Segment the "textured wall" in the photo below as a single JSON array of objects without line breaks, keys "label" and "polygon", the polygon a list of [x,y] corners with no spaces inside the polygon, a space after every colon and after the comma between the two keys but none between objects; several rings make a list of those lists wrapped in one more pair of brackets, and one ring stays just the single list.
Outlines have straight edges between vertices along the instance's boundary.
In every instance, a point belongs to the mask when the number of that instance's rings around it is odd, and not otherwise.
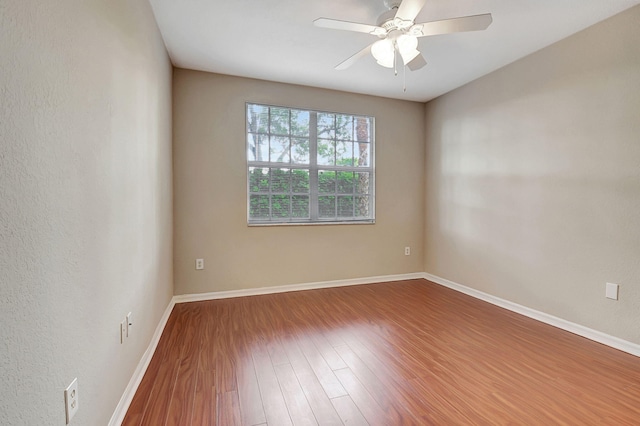
[{"label": "textured wall", "polygon": [[[174,73],[174,106],[175,276],[176,294],[194,293],[414,272],[422,271],[423,183],[422,159],[424,154],[424,104],[357,95],[340,92],[176,69]],[[376,225],[339,225],[248,227],[246,223],[246,199],[245,106],[246,101],[370,115],[376,117]],[[194,271],[194,259],[205,258],[205,271]],[[412,256],[404,256],[404,246],[413,247]]]},{"label": "textured wall", "polygon": [[[65,425],[63,389],[78,376],[80,409],[72,425],[103,425],[107,424],[172,295],[171,68],[147,0],[94,0],[70,1],[1,0],[0,11],[0,255],[0,425]],[[123,346],[119,341],[119,323],[130,310],[134,315],[133,337]]]},{"label": "textured wall", "polygon": [[[429,103],[426,112],[426,195],[425,268],[427,272],[636,343],[640,343],[640,47],[640,5],[523,59]],[[604,298],[605,281],[621,284],[619,302]]]}]

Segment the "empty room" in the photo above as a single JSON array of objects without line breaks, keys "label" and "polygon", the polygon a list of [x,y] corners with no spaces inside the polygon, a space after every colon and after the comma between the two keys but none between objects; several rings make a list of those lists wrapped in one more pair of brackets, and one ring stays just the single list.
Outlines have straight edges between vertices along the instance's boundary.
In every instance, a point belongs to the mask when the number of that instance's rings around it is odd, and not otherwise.
[{"label": "empty room", "polygon": [[0,17],[0,425],[500,425],[639,425],[640,415],[640,0],[484,0],[169,1],[165,0],[1,0]]}]

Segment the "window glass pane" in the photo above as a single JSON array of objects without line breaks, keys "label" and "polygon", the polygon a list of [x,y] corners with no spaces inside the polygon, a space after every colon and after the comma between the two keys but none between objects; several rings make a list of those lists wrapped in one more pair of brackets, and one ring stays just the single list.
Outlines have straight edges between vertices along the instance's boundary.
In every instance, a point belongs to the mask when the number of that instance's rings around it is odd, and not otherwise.
[{"label": "window glass pane", "polygon": [[298,164],[309,164],[310,160],[309,151],[309,139],[299,138],[291,138],[291,150],[292,162]]},{"label": "window glass pane", "polygon": [[247,110],[247,121],[248,131],[254,133],[268,133],[269,124],[269,116],[268,112],[269,108],[265,106],[259,105],[253,105],[249,104]]},{"label": "window glass pane", "polygon": [[249,161],[268,161],[268,151],[269,147],[268,140],[268,136],[263,134],[248,133],[247,138],[247,153]]},{"label": "window glass pane", "polygon": [[317,134],[319,138],[331,139],[335,138],[335,115],[328,113],[317,113]]},{"label": "window glass pane", "polygon": [[352,194],[354,190],[354,172],[336,172],[337,177],[336,181],[337,185],[337,193],[342,194]]},{"label": "window glass pane", "polygon": [[251,219],[256,219],[256,220],[269,218],[269,195],[250,195],[250,213],[249,215]]},{"label": "window glass pane", "polygon": [[336,142],[336,165],[343,166],[354,166],[353,151],[353,142]]},{"label": "window glass pane", "polygon": [[318,196],[319,214],[319,218],[336,218],[336,196]]},{"label": "window glass pane", "polygon": [[290,159],[289,142],[289,137],[271,136],[270,141],[270,162],[289,163]]},{"label": "window glass pane", "polygon": [[356,156],[355,166],[362,167],[370,167],[370,159],[371,145],[368,143],[355,143],[355,147],[357,158]]},{"label": "window glass pane", "polygon": [[309,218],[309,196],[295,195],[292,198],[292,217],[299,218]]},{"label": "window glass pane", "polygon": [[309,136],[310,115],[310,111],[295,110],[291,110],[291,134],[297,136]]},{"label": "window glass pane", "polygon": [[368,196],[356,196],[355,199],[355,217],[370,217],[370,201]]},{"label": "window glass pane", "polygon": [[271,107],[270,110],[271,113],[270,118],[270,133],[278,135],[290,135],[289,126],[289,109],[285,108]]},{"label": "window glass pane", "polygon": [[290,180],[290,169],[275,169],[271,169],[271,192],[278,193],[289,193],[291,185]]},{"label": "window glass pane", "polygon": [[272,216],[278,218],[283,218],[290,217],[290,197],[287,195],[273,195],[271,198],[271,206]]},{"label": "window glass pane", "polygon": [[370,191],[370,173],[357,172],[355,175],[355,193],[360,194],[368,194]]},{"label": "window glass pane", "polygon": [[334,194],[336,191],[336,172],[332,171],[318,171],[318,189],[319,193],[329,193]]},{"label": "window glass pane", "polygon": [[353,140],[353,117],[345,115],[336,115],[336,138],[340,140]]},{"label": "window glass pane", "polygon": [[354,117],[355,125],[355,140],[361,142],[371,142],[372,140],[371,123],[369,118],[365,117]]},{"label": "window glass pane", "polygon": [[291,191],[294,193],[309,193],[310,188],[309,175],[309,170],[297,170],[295,169],[291,171]]},{"label": "window glass pane", "polygon": [[349,217],[353,216],[353,196],[342,196],[338,198],[338,207],[337,211],[338,211],[337,215],[340,217]]},{"label": "window glass pane", "polygon": [[317,149],[317,163],[320,165],[335,165],[335,142],[330,140],[318,140]]},{"label": "window glass pane", "polygon": [[249,188],[250,192],[269,192],[269,170],[265,168],[259,168],[249,167]]},{"label": "window glass pane", "polygon": [[248,146],[247,149],[247,155],[248,161],[255,161],[255,150]]}]

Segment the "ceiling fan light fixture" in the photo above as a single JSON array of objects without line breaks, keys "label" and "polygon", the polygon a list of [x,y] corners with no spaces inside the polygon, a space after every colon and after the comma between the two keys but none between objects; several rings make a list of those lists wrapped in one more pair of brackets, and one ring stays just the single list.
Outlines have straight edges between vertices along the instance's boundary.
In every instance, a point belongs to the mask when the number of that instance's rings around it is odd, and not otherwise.
[{"label": "ceiling fan light fixture", "polygon": [[412,51],[417,50],[418,42],[417,37],[412,35],[406,34],[402,34],[397,38],[397,42],[398,48],[401,54],[404,52],[408,53]]},{"label": "ceiling fan light fixture", "polygon": [[380,65],[384,67],[391,68],[393,67],[394,57],[394,43],[389,39],[383,39],[375,42],[371,47],[371,52],[373,56]]},{"label": "ceiling fan light fixture", "polygon": [[401,52],[401,56],[403,60],[404,65],[407,65],[421,53],[417,50],[415,50],[411,52],[404,52],[406,53]]},{"label": "ceiling fan light fixture", "polygon": [[417,37],[407,34],[403,34],[398,37],[397,42],[398,49],[405,65],[412,61],[420,53],[417,49],[418,43]]}]

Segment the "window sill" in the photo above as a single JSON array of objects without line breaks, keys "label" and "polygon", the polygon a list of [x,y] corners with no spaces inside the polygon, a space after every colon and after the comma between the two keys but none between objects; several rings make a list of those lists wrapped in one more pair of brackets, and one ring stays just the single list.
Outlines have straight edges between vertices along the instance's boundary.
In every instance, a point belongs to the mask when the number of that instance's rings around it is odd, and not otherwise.
[{"label": "window sill", "polygon": [[315,222],[289,222],[267,223],[269,222],[261,223],[247,223],[247,227],[263,227],[286,226],[314,226],[337,225],[374,225],[376,220],[372,219],[373,220],[351,221],[337,221]]}]

